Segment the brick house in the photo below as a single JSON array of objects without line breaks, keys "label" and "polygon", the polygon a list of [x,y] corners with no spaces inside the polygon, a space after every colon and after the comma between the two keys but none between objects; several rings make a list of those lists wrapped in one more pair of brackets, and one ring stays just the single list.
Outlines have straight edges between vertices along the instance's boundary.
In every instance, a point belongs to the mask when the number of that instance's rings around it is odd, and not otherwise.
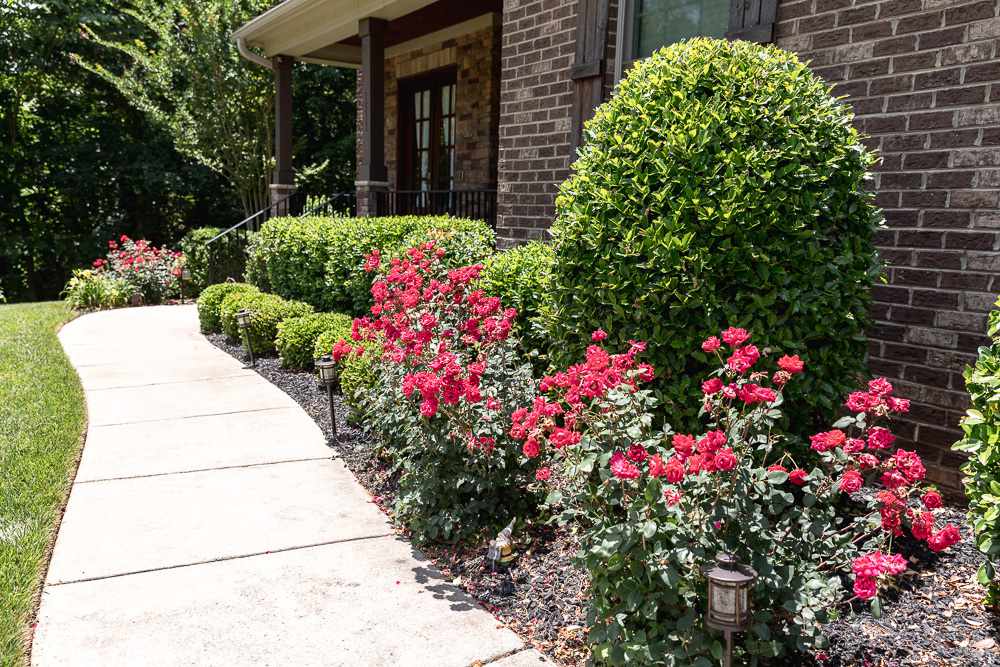
[{"label": "brick house", "polygon": [[883,156],[873,182],[888,225],[877,240],[888,266],[888,284],[875,288],[875,327],[870,333],[871,370],[891,378],[914,403],[910,418],[900,426],[901,437],[916,444],[936,480],[955,486],[958,457],[948,451],[966,402],[961,372],[984,339],[985,318],[1000,284],[1000,0],[436,0],[287,0],[240,28],[234,36],[246,57],[274,68],[277,92],[275,193],[291,189],[290,83],[292,59],[358,68],[358,212],[448,211],[490,219],[503,246],[545,236],[553,217],[556,186],[568,175],[583,124],[631,62],[668,43],[698,34],[770,42],[799,54],[855,108],[858,126]]}]

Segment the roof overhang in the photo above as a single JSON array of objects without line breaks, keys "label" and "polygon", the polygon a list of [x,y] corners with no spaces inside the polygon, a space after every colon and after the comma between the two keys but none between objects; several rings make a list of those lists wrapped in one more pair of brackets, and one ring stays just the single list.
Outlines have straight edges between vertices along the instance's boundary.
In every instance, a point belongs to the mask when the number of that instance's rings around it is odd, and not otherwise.
[{"label": "roof overhang", "polygon": [[265,56],[288,55],[307,61],[354,67],[360,64],[360,48],[355,45],[339,43],[357,35],[359,21],[364,18],[379,18],[391,21],[433,4],[434,0],[286,0],[241,26],[234,34],[234,38],[241,38],[250,46],[262,50]]}]

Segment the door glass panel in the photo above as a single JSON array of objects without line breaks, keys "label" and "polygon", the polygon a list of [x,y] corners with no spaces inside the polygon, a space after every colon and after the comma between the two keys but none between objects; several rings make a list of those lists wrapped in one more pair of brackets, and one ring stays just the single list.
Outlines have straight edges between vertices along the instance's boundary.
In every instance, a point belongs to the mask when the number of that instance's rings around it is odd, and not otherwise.
[{"label": "door glass panel", "polygon": [[635,24],[633,33],[635,37],[634,51],[637,57],[647,57],[660,47],[695,36],[724,37],[729,25],[730,0],[636,0]]},{"label": "door glass panel", "polygon": [[[402,157],[407,169],[402,186],[425,192],[429,190],[451,190],[454,186],[456,126],[455,106],[456,84],[449,82],[441,82],[438,76],[438,82],[416,87],[408,99],[412,99],[412,130],[404,128],[405,135],[412,136],[412,155]],[[442,195],[446,200],[451,195],[446,193]]]}]

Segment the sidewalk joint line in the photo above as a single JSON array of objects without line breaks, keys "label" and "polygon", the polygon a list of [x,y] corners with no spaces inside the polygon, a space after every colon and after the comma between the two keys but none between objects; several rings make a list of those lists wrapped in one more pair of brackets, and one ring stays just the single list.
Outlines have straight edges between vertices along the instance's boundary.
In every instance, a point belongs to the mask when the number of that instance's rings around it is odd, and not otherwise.
[{"label": "sidewalk joint line", "polygon": [[125,476],[80,480],[75,484],[88,484],[102,482],[118,481],[187,474],[220,470],[229,470],[289,463],[307,462],[333,459],[329,456],[322,457],[310,457],[294,459],[285,459],[273,461],[264,461],[256,463],[239,464],[173,471],[154,473],[130,475]]},{"label": "sidewalk joint line", "polygon": [[146,387],[190,383],[206,382],[218,380],[233,379],[243,377],[248,377],[252,373],[240,373],[231,375],[209,376],[195,378],[159,381],[125,385],[119,385],[104,387],[91,388],[87,391],[94,392],[127,389],[133,389]]},{"label": "sidewalk joint line", "polygon": [[388,533],[333,540],[315,543],[285,547],[262,551],[191,562],[117,573],[56,582],[46,583],[46,587],[51,587],[90,582],[155,572],[171,570],[244,559],[312,548],[389,537],[395,537],[397,533]]},{"label": "sidewalk joint line", "polygon": [[284,405],[278,406],[241,410],[236,410],[171,417],[167,417],[121,422],[117,422],[97,424],[92,424],[89,428],[98,428],[160,422],[169,421],[177,421],[205,417],[230,415],[275,410],[285,410],[296,406]]},{"label": "sidewalk joint line", "polygon": [[483,666],[495,663],[506,658],[516,655],[523,652],[533,650],[532,646],[523,643],[521,647],[495,655],[484,660],[475,661],[469,666],[477,665],[481,665]]}]

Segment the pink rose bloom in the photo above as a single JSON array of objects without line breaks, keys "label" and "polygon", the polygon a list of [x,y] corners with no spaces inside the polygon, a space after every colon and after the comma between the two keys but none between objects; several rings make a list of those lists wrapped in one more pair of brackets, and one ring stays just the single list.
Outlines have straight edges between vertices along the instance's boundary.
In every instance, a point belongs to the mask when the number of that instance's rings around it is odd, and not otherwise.
[{"label": "pink rose bloom", "polygon": [[664,468],[664,475],[667,481],[674,484],[680,483],[683,479],[685,474],[685,469],[683,461],[676,457],[672,457],[666,464]]},{"label": "pink rose bloom", "polygon": [[885,401],[890,411],[900,414],[904,414],[910,411],[910,400],[891,396],[887,396]]},{"label": "pink rose bloom", "polygon": [[934,522],[934,515],[929,511],[926,510],[915,514],[911,521],[911,532],[915,539],[924,541],[928,540],[933,534]]},{"label": "pink rose bloom", "polygon": [[525,441],[522,449],[523,455],[530,459],[537,457],[539,454],[539,446],[537,440],[530,438]]},{"label": "pink rose bloom", "polygon": [[708,353],[712,353],[718,350],[722,346],[720,341],[717,337],[713,336],[702,342],[701,347],[704,352]]},{"label": "pink rose bloom", "polygon": [[857,438],[848,438],[843,447],[844,451],[849,454],[855,454],[863,451],[866,445],[864,440]]},{"label": "pink rose bloom", "polygon": [[606,332],[601,329],[598,329],[591,333],[591,338],[592,342],[600,342],[606,339],[608,335]]},{"label": "pink rose bloom", "polygon": [[838,488],[841,492],[848,493],[854,493],[860,490],[863,485],[863,479],[860,473],[856,470],[847,470],[838,482]]},{"label": "pink rose bloom", "polygon": [[721,391],[722,391],[724,385],[721,379],[717,377],[714,377],[703,382],[701,388],[704,395],[713,395]]},{"label": "pink rose bloom", "polygon": [[783,370],[790,374],[794,374],[803,372],[804,366],[804,362],[800,359],[798,355],[784,355],[777,361],[777,365]]},{"label": "pink rose bloom", "polygon": [[789,481],[797,486],[803,486],[806,482],[808,478],[808,473],[804,470],[800,468],[795,468],[789,472]]},{"label": "pink rose bloom", "polygon": [[666,472],[664,463],[662,457],[658,454],[650,457],[648,461],[648,474],[652,477],[656,478],[663,477]]},{"label": "pink rose bloom", "polygon": [[672,436],[672,445],[677,453],[683,456],[689,456],[694,452],[695,442],[694,436],[682,434],[676,434]]},{"label": "pink rose bloom", "polygon": [[926,508],[930,510],[937,509],[943,506],[943,501],[942,497],[938,491],[934,489],[929,489],[921,496],[921,500]]},{"label": "pink rose bloom", "polygon": [[855,579],[853,587],[854,594],[859,598],[863,600],[869,600],[873,598],[877,595],[877,586],[875,578],[859,576]]},{"label": "pink rose bloom", "polygon": [[722,332],[721,337],[724,342],[734,348],[735,348],[741,345],[750,338],[750,334],[744,329],[731,327]]},{"label": "pink rose bloom", "polygon": [[609,462],[609,466],[612,473],[617,479],[637,479],[640,475],[640,471],[634,464],[629,461],[621,451],[616,451],[612,456]]},{"label": "pink rose bloom", "polygon": [[873,398],[868,392],[855,391],[850,393],[844,405],[852,412],[857,413],[866,412],[877,403],[877,398],[873,403]]},{"label": "pink rose bloom", "polygon": [[648,458],[648,454],[644,447],[638,443],[634,443],[629,448],[627,452],[627,457],[632,461],[636,463],[640,463],[644,461]]},{"label": "pink rose bloom", "polygon": [[537,481],[545,481],[549,480],[551,476],[551,472],[550,468],[546,467],[542,467],[537,470],[535,476]]},{"label": "pink rose bloom", "polygon": [[896,438],[887,428],[875,426],[869,429],[867,442],[870,450],[880,450],[888,448],[892,445]]},{"label": "pink rose bloom", "polygon": [[782,465],[778,464],[773,464],[767,467],[767,471],[772,472],[772,471],[783,472],[788,472],[787,468]]},{"label": "pink rose bloom", "polygon": [[717,471],[726,471],[731,470],[736,467],[738,461],[732,449],[727,447],[716,452],[714,458],[714,465]]},{"label": "pink rose bloom", "polygon": [[869,391],[872,395],[880,397],[887,396],[893,392],[893,387],[890,382],[883,377],[872,379],[868,384]]},{"label": "pink rose bloom", "polygon": [[682,496],[680,492],[674,489],[665,489],[664,492],[664,498],[667,505],[672,507],[680,502]]},{"label": "pink rose bloom", "polygon": [[961,535],[958,528],[952,524],[948,524],[943,528],[932,535],[927,541],[929,548],[935,552],[940,552],[946,549],[960,541]]},{"label": "pink rose bloom", "polygon": [[730,369],[739,373],[743,373],[750,369],[759,359],[759,351],[755,345],[748,345],[737,349],[733,353],[727,360],[727,365]]}]

